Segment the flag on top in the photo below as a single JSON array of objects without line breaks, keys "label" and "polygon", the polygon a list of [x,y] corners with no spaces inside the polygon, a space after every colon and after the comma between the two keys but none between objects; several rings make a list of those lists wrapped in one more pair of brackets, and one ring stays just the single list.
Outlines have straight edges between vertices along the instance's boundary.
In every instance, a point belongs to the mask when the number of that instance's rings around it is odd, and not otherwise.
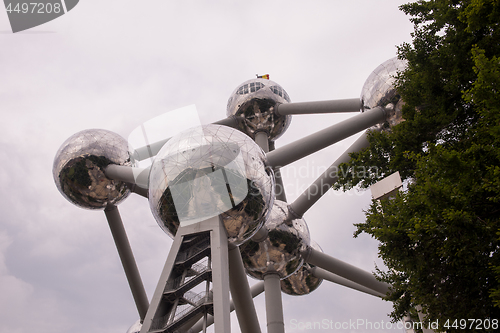
[{"label": "flag on top", "polygon": [[269,74],[267,74],[260,76],[257,74],[257,78],[268,79],[269,81]]}]

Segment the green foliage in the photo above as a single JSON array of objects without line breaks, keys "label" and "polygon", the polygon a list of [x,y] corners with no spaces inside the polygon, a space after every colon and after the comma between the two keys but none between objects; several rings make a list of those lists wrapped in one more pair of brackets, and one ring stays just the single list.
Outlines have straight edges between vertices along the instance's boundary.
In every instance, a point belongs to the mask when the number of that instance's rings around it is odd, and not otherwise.
[{"label": "green foliage", "polygon": [[480,146],[466,151],[456,151],[439,145],[431,146],[426,156],[413,156],[417,164],[414,181],[406,192],[400,194],[397,198],[379,203],[373,202],[367,213],[367,221],[358,225],[357,233],[366,232],[380,241],[379,252],[390,272],[379,272],[379,276],[394,287],[394,291],[388,299],[395,302],[393,318],[398,319],[405,315],[411,307],[422,304],[432,321],[459,318],[498,318],[500,309],[494,308],[489,293],[498,286],[492,266],[497,266],[500,262],[498,231],[500,211],[492,197],[499,198],[498,193],[485,186],[484,180],[490,171],[489,165],[483,163],[485,159],[495,158]]},{"label": "green foliage", "polygon": [[[399,171],[404,180],[414,176],[415,161],[409,158],[409,153],[425,153],[429,144],[435,143],[446,144],[453,144],[461,140],[470,125],[477,122],[478,116],[475,106],[463,98],[463,92],[469,90],[476,78],[471,50],[476,46],[485,51],[487,58],[500,53],[500,33],[498,27],[500,20],[500,6],[497,1],[481,0],[457,1],[441,0],[419,1],[399,7],[406,13],[412,16],[411,20],[415,25],[412,44],[405,43],[398,48],[398,57],[408,60],[408,69],[399,75],[396,86],[405,103],[403,110],[403,117],[406,121],[392,128],[391,132],[371,133],[369,137],[370,147],[353,155],[350,162],[341,166],[346,172],[340,175],[336,188],[347,190],[356,186],[366,188],[395,171]],[[365,177],[352,177],[352,171],[362,167],[367,168],[377,166],[377,172],[368,173]],[[492,13],[481,20],[479,15],[485,12]]]},{"label": "green foliage", "polygon": [[[477,105],[480,118],[476,131],[477,139],[471,148],[479,152],[481,148],[487,152],[481,154],[486,170],[482,179],[481,189],[489,194],[485,200],[495,206],[491,209],[491,214],[497,214],[500,209],[495,207],[500,201],[500,165],[498,162],[500,159],[500,151],[498,148],[500,144],[500,101],[498,98],[498,94],[500,86],[500,58],[495,56],[489,59],[485,56],[485,51],[476,47],[472,51],[475,63],[474,70],[477,75],[477,79],[474,83],[471,89],[465,92],[464,97],[468,102],[473,103]],[[500,308],[500,285],[490,289],[490,295],[494,305]],[[500,284],[500,265],[497,261],[493,261],[491,266],[496,276],[497,283]],[[497,219],[497,241],[500,234],[500,226]],[[487,156],[490,160],[485,160]]]},{"label": "green foliage", "polygon": [[393,319],[399,319],[417,305],[422,305],[428,320],[444,322],[448,319],[500,318],[500,100],[498,96],[500,84],[500,2],[491,0],[432,0],[415,2],[400,6],[415,25],[412,44],[402,44],[398,51],[399,57],[408,61],[408,69],[398,76],[396,86],[404,101],[403,116],[405,121],[385,133],[370,133],[370,147],[352,155],[351,161],[343,166],[343,170],[369,166],[376,171],[363,178],[347,172],[340,174],[339,188],[367,187],[395,171],[399,171],[408,187],[393,200],[374,202],[366,213],[366,221],[357,225],[356,235],[364,231],[380,241],[379,253],[389,271],[378,271],[378,276],[394,286],[387,299],[394,302]]}]

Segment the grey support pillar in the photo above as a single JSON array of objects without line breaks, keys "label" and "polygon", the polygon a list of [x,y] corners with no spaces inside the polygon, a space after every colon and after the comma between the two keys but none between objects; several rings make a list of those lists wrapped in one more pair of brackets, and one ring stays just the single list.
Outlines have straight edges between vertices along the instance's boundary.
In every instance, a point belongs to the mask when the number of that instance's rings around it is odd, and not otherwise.
[{"label": "grey support pillar", "polygon": [[[253,299],[254,298],[264,292],[264,283],[265,282],[261,281],[254,285],[250,288],[250,292]],[[190,333],[198,333],[202,331],[203,327],[203,319],[200,319],[196,324],[192,326],[193,327],[186,332]],[[214,323],[214,319],[213,316],[209,315],[206,324],[206,328]],[[231,312],[235,310],[235,308],[233,300],[231,300],[230,304],[230,308]]]},{"label": "grey support pillar", "polygon": [[387,295],[381,293],[365,287],[330,272],[318,267],[314,267],[309,271],[314,277],[326,280],[352,289],[378,297],[383,297]]},{"label": "grey support pillar", "polygon": [[281,290],[280,279],[279,275],[275,273],[267,273],[264,277],[265,301],[266,306],[267,328],[267,333],[285,333]]},{"label": "grey support pillar", "polygon": [[281,172],[279,168],[278,168],[274,170],[275,178],[275,185],[276,183],[275,189],[276,199],[284,202],[288,202],[287,201],[283,180],[281,174]]},{"label": "grey support pillar", "polygon": [[146,160],[146,159],[154,157],[160,150],[163,146],[170,138],[165,139],[161,140],[160,141],[149,144],[146,146],[135,149],[133,153],[135,159],[140,160],[138,161]]},{"label": "grey support pillar", "polygon": [[[284,323],[282,301],[280,279],[279,275],[275,273],[269,273],[264,276],[265,301],[266,305],[267,329],[267,333],[284,333]],[[269,152],[268,135],[264,132],[257,132],[255,136],[255,141],[266,153]],[[257,241],[261,240],[267,236],[267,229],[263,227],[255,234],[252,240]],[[284,192],[284,188],[280,190]]]},{"label": "grey support pillar", "polygon": [[252,296],[243,264],[241,254],[238,247],[235,246],[229,250],[229,282],[232,299],[240,327],[242,333],[260,333],[261,331]]},{"label": "grey support pillar", "polygon": [[365,132],[319,177],[299,196],[296,199],[290,206],[291,210],[298,216],[302,217],[306,211],[310,208],[328,191],[329,191],[333,184],[337,182],[339,173],[343,171],[339,170],[340,164],[349,162],[350,158],[349,154],[353,152],[357,152],[369,146],[369,143],[367,139],[367,132]]},{"label": "grey support pillar", "polygon": [[150,167],[146,168],[140,168],[110,164],[105,169],[105,175],[110,179],[122,181],[127,183],[136,185],[146,190],[149,186],[149,179]]},{"label": "grey support pillar", "polygon": [[333,113],[355,112],[359,112],[361,109],[361,102],[359,98],[354,98],[352,99],[331,100],[327,101],[304,102],[294,103],[280,104],[276,109],[275,113],[281,116],[285,115],[310,114]]},{"label": "grey support pillar", "polygon": [[218,125],[229,126],[227,127],[237,128],[239,123],[235,116],[232,116],[215,122],[212,124]]},{"label": "grey support pillar", "polygon": [[263,292],[264,292],[264,287],[265,289],[264,282],[262,281],[260,281],[258,282],[250,288],[250,293],[251,291],[252,298],[254,298],[259,295]]},{"label": "grey support pillar", "polygon": [[[150,158],[154,157],[160,150],[163,146],[171,138],[167,138],[147,145],[148,146],[141,147],[134,150],[134,158],[140,161]],[[229,117],[212,123],[215,124],[222,125],[234,128],[237,128],[238,122],[235,117]]]},{"label": "grey support pillar", "polygon": [[[260,131],[255,134],[255,141],[264,151],[264,152],[268,153],[270,149],[270,147],[267,133],[262,131]],[[262,227],[256,232],[252,238],[253,241],[259,242],[264,240],[267,236],[268,232],[266,228]]]},{"label": "grey support pillar", "polygon": [[262,131],[259,131],[255,133],[255,141],[267,154],[269,151],[269,144],[268,135],[266,132]]},{"label": "grey support pillar", "polygon": [[[281,200],[279,201],[287,202],[287,200],[283,181],[281,175],[280,168],[274,168],[275,180],[275,189],[276,199]],[[275,143],[274,141],[270,141],[269,146],[269,150],[271,151],[275,150]]]},{"label": "grey support pillar", "polygon": [[385,295],[389,291],[390,285],[386,283],[378,281],[372,273],[368,272],[316,250],[309,247],[307,251],[303,253],[305,261],[313,265],[317,266],[351,281]]},{"label": "grey support pillar", "polygon": [[148,199],[149,195],[148,189],[145,189],[141,187],[134,184],[132,185],[131,186],[131,190],[132,192],[137,194]]},{"label": "grey support pillar", "polygon": [[212,252],[211,259],[213,264],[212,269],[213,298],[214,306],[215,328],[216,332],[227,333],[231,332],[230,319],[230,308],[229,285],[229,268],[227,235],[223,224],[218,215],[210,220],[214,225],[211,229],[211,242]]},{"label": "grey support pillar", "polygon": [[[228,263],[228,244],[225,229],[218,216],[193,224],[183,225],[178,229],[143,324],[141,333],[154,332],[187,331],[192,324],[201,318],[207,318],[206,313],[213,311],[215,319],[215,332],[226,333],[230,332],[229,272]],[[211,283],[213,287],[211,292],[202,296],[193,292],[200,283]],[[177,306],[181,303],[190,307],[182,311],[178,311]],[[187,281],[183,277],[187,271],[192,278]]]},{"label": "grey support pillar", "polygon": [[145,290],[132,252],[123,224],[117,207],[113,205],[108,205],[105,209],[105,214],[115,243],[129,284],[139,315],[141,322],[143,322],[147,312],[149,304]]},{"label": "grey support pillar", "polygon": [[380,106],[372,109],[341,122],[284,146],[271,152],[267,153],[268,165],[275,167],[282,167],[320,150],[346,138],[384,121],[386,116],[385,112]]}]

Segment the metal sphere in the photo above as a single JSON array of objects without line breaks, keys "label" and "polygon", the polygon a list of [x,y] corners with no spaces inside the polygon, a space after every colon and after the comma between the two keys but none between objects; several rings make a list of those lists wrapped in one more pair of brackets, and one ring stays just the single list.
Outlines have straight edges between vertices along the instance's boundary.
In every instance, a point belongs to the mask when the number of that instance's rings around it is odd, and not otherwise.
[{"label": "metal sphere", "polygon": [[362,108],[363,111],[377,107],[383,107],[387,114],[387,118],[386,123],[374,126],[381,130],[387,130],[405,120],[402,117],[402,107],[404,104],[394,86],[397,74],[405,69],[407,65],[406,61],[395,57],[384,62],[373,71],[365,82],[363,86],[361,94]]},{"label": "metal sphere", "polygon": [[282,135],[290,125],[291,119],[291,115],[281,116],[275,115],[275,109],[276,105],[290,102],[290,98],[286,92],[281,86],[274,82],[266,79],[253,79],[245,82],[235,89],[228,101],[227,108],[227,116],[235,116],[238,121],[240,130],[254,139],[257,132],[263,131],[268,134],[269,140],[273,141]]},{"label": "metal sphere", "polygon": [[269,213],[274,200],[274,175],[271,169],[265,166],[266,156],[260,147],[246,135],[235,129],[218,125],[207,125],[188,130],[173,137],[164,145],[154,160],[150,173],[149,200],[153,214],[162,229],[173,238],[180,225],[189,225],[215,216],[220,215],[228,235],[228,241],[238,246],[254,235],[263,224]]},{"label": "metal sphere", "polygon": [[264,226],[268,231],[268,236],[263,242],[257,242],[250,240],[241,246],[240,249],[243,261],[247,274],[261,281],[266,273],[274,272],[278,273],[281,279],[287,278],[298,270],[303,263],[303,259],[300,253],[309,245],[310,241],[309,231],[306,222],[302,219],[290,218],[287,202],[275,200],[271,213]]},{"label": "metal sphere", "polygon": [[137,320],[127,331],[126,333],[140,333],[141,329],[142,329],[142,325],[140,321],[141,320]]},{"label": "metal sphere", "polygon": [[117,204],[127,197],[130,191],[126,183],[107,178],[104,172],[104,168],[111,164],[126,166],[133,166],[134,164],[129,154],[127,141],[117,134],[107,130],[99,129],[90,129],[76,133],[65,141],[59,149],[56,155],[53,166],[53,176],[58,189],[64,197],[77,206],[88,209],[103,209],[109,204]]},{"label": "metal sphere", "polygon": [[[295,296],[306,295],[317,289],[323,280],[314,276],[310,273],[310,269],[315,266],[308,263],[304,263],[295,273],[285,279],[280,281],[281,285],[281,289],[284,293]],[[316,250],[323,252],[321,248],[315,241],[311,240],[311,247]]]}]

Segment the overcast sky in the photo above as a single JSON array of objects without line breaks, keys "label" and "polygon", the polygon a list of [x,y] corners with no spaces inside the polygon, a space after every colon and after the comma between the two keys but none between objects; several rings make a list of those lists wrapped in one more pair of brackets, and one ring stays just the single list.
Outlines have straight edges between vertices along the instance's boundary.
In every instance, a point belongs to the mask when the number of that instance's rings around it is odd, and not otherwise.
[{"label": "overcast sky", "polygon": [[[224,118],[227,99],[239,84],[260,74],[268,74],[287,91],[293,102],[357,98],[367,77],[379,64],[396,55],[396,46],[411,40],[412,25],[398,7],[402,2],[393,0],[377,1],[163,1],[82,0],[74,9],[60,18],[24,32],[12,34],[5,10],[0,10],[0,162],[0,331],[13,333],[36,332],[109,333],[124,332],[139,318],[103,212],[84,210],[70,204],[57,190],[52,177],[52,164],[57,149],[72,133],[91,128],[108,129],[126,137],[141,123],[172,110],[195,103],[203,124]],[[365,235],[353,240],[354,223],[362,222],[371,199],[369,191],[340,193],[331,191],[304,215],[312,237],[328,254],[369,271],[383,264],[377,256],[377,242]],[[389,321],[390,303],[324,281],[317,291],[302,297],[283,296],[286,332],[300,332],[291,324],[326,320],[343,323],[360,319],[374,322]],[[149,298],[153,293],[172,241],[156,224],[146,199],[132,195],[119,207]],[[289,166],[283,173],[288,198],[290,202],[349,146],[354,138],[350,138]],[[295,116],[288,131],[275,144],[279,147],[352,115]],[[265,306],[263,294],[254,301],[265,333]],[[355,330],[334,330],[340,332],[376,332],[359,327]],[[232,327],[238,332],[237,320],[233,314]]]}]

